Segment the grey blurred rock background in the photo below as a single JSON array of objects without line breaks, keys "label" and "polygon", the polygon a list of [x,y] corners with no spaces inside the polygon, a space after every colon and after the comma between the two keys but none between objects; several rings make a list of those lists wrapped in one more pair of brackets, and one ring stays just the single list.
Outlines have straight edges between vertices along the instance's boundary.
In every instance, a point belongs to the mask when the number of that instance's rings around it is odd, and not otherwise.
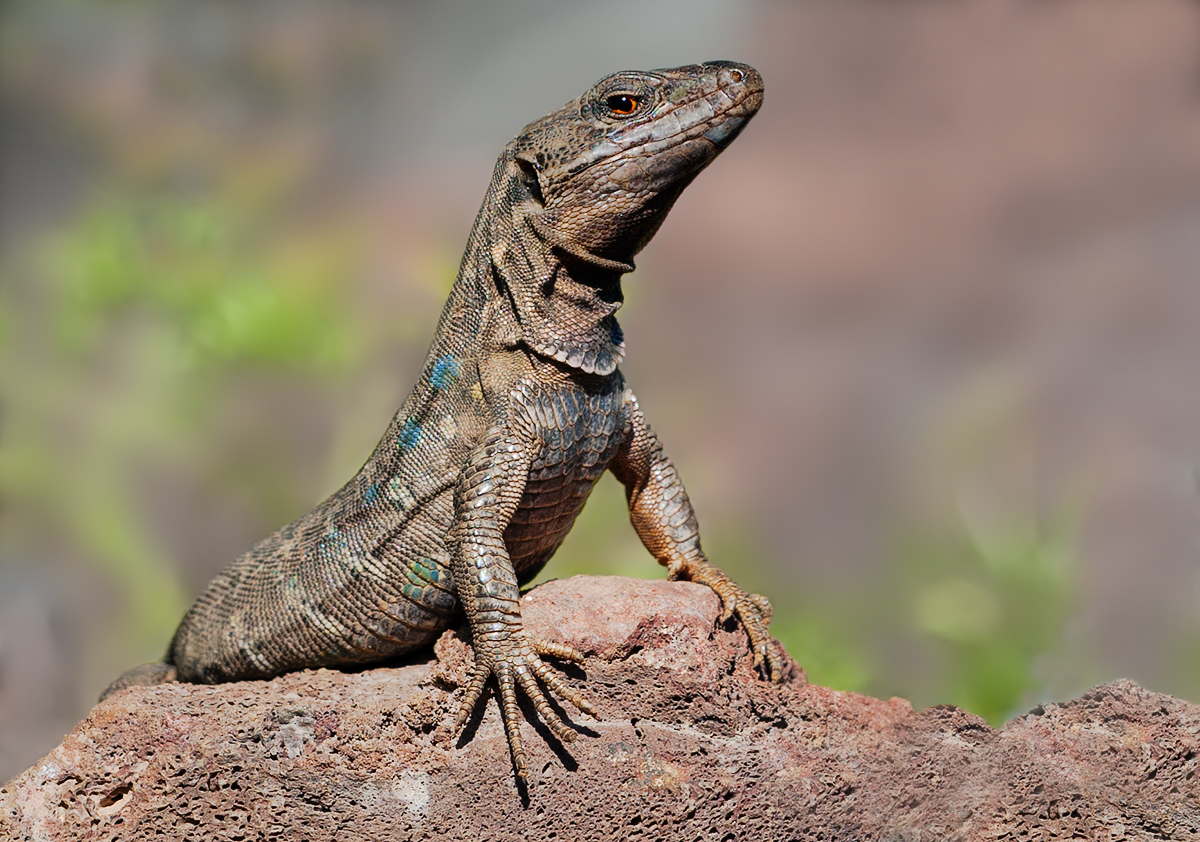
[{"label": "grey blurred rock background", "polygon": [[[115,673],[160,654],[188,600],[232,557],[333,490],[360,464],[414,379],[497,152],[517,130],[613,70],[727,57],[756,65],[767,79],[766,105],[736,146],[691,187],[626,282],[627,375],[689,485],[711,556],[744,585],[773,599],[778,633],[815,682],[928,704],[954,701],[997,722],[1044,699],[1072,697],[1096,682],[1127,676],[1152,689],[1200,700],[1200,6],[1192,0],[810,0],[806,2],[240,2],[9,0],[0,18],[0,779],[21,770],[59,741]],[[628,526],[618,486],[604,483],[547,576],[580,572],[661,575]]]}]

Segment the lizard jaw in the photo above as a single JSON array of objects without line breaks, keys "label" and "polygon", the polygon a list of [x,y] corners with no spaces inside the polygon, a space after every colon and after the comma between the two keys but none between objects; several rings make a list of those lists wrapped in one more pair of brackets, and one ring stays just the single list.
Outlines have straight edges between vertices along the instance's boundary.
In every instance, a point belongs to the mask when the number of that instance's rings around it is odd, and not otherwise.
[{"label": "lizard jaw", "polygon": [[719,125],[714,127],[702,136],[712,142],[719,150],[724,150],[741,131],[748,121],[746,117],[731,117]]}]

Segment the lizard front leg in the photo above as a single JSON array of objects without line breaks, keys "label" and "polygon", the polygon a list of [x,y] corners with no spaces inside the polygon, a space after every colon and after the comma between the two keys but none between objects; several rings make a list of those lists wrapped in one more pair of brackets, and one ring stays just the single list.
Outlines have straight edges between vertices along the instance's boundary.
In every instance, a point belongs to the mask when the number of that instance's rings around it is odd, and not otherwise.
[{"label": "lizard front leg", "polygon": [[784,659],[768,630],[773,609],[764,597],[746,592],[724,573],[709,562],[701,549],[697,520],[687,494],[659,440],[647,423],[633,394],[626,392],[631,411],[631,429],[609,468],[626,489],[632,523],[646,548],[667,568],[670,578],[687,580],[709,586],[721,599],[723,609],[722,622],[735,614],[748,634],[756,666],[762,666],[771,680],[778,681],[783,677]]},{"label": "lizard front leg", "polygon": [[497,680],[501,713],[517,778],[527,779],[527,761],[521,738],[516,688],[520,688],[531,700],[539,716],[563,743],[573,741],[578,735],[552,709],[538,682],[588,715],[596,716],[594,708],[583,696],[565,683],[539,656],[544,655],[581,662],[582,655],[571,647],[530,637],[521,621],[517,578],[502,535],[520,500],[538,439],[530,433],[500,425],[491,429],[473,452],[456,493],[456,519],[457,545],[452,561],[456,590],[471,625],[474,666],[455,724],[455,734],[465,725],[491,677]]}]

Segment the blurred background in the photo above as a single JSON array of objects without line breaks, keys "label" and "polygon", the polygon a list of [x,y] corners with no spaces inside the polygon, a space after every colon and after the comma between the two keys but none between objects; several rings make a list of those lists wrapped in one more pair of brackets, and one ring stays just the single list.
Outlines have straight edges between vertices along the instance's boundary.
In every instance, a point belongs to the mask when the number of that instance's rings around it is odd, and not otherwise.
[{"label": "blurred background", "polygon": [[[496,156],[511,135],[613,71],[727,58],[755,64],[767,80],[765,107],[744,134],[686,193],[625,284],[626,375],[688,484],[713,561],[777,606],[773,629],[816,682],[885,697],[959,704],[995,722],[1118,676],[1200,702],[1200,4],[1192,0],[692,0],[577,2],[6,0],[0,17],[0,781],[20,771],[56,744],[122,669],[160,657],[185,607],[213,574],[260,537],[306,511],[353,474],[414,382]],[[620,486],[606,478],[547,574],[662,575],[629,526]]]}]

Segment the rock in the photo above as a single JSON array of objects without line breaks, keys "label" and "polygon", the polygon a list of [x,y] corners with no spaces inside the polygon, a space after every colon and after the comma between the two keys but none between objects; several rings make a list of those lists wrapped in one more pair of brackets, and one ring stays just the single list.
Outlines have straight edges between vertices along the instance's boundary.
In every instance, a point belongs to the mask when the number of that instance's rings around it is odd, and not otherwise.
[{"label": "rock", "polygon": [[179,685],[127,689],[99,706],[48,756],[0,790],[0,830],[16,840],[269,839],[428,839],[899,840],[1079,838],[1090,839],[1194,839],[1200,832],[1200,707],[1121,681],[1098,687],[1076,701],[1040,707],[997,731],[964,710],[941,706],[917,713],[902,699],[884,701],[810,685],[794,664],[781,686],[757,679],[742,630],[732,623],[717,628],[718,601],[708,589],[689,584],[578,576],[538,587],[523,601],[527,625],[537,634],[576,645],[588,657],[583,667],[565,666],[571,684],[583,688],[603,716],[598,722],[566,711],[582,735],[564,747],[524,708],[531,777],[527,791],[516,786],[494,698],[457,744],[450,739],[456,695],[470,661],[469,648],[451,631],[434,648],[406,664],[351,673],[322,670],[212,687]]}]

